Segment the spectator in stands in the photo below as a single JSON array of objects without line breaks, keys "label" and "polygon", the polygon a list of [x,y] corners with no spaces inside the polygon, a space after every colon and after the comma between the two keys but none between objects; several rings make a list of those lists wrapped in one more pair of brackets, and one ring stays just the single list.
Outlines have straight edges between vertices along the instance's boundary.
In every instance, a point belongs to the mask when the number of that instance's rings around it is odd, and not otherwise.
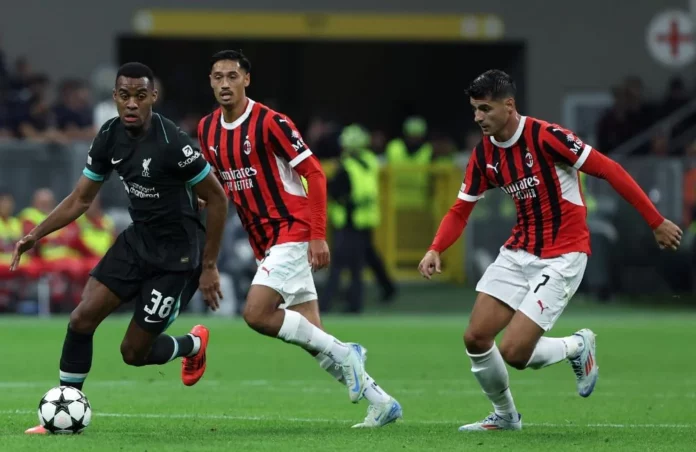
[{"label": "spectator in stands", "polygon": [[689,94],[683,79],[677,76],[671,79],[668,84],[666,95],[659,108],[659,116],[660,118],[668,116],[671,113],[688,103],[689,99]]},{"label": "spectator in stands", "polygon": [[29,88],[31,96],[28,102],[19,104],[15,110],[15,123],[17,126],[15,132],[19,138],[27,139],[35,141],[58,143],[66,143],[66,136],[56,128],[56,120],[54,112],[49,103],[47,92],[49,81],[45,75],[38,75],[33,77],[29,83]]},{"label": "spectator in stands", "polygon": [[669,130],[660,130],[651,138],[650,154],[654,156],[660,156],[664,157],[668,156],[669,152]]},{"label": "spectator in stands", "polygon": [[4,101],[3,93],[0,88],[0,139],[9,138],[13,136],[11,128],[11,124],[9,120],[9,115],[8,111],[7,106]]},{"label": "spectator in stands", "polygon": [[65,135],[67,139],[82,141],[90,141],[94,138],[96,131],[93,122],[93,108],[91,104],[90,93],[89,88],[85,82],[81,80],[70,79],[62,82],[59,89],[59,102],[54,106],[53,113],[55,117],[57,128]]},{"label": "spectator in stands", "polygon": [[[30,253],[39,259],[44,273],[50,276],[50,288],[52,300],[58,303],[72,301],[70,297],[72,292],[70,288],[71,282],[77,281],[81,272],[80,253],[72,247],[80,233],[78,225],[74,222],[69,225],[43,238]],[[34,193],[32,206],[26,208],[20,212],[19,217],[22,222],[24,236],[28,234],[52,211],[56,204],[55,197],[52,191],[46,188],[41,188]]]},{"label": "spectator in stands", "polygon": [[10,96],[11,103],[21,103],[30,101],[31,93],[29,87],[33,74],[28,60],[25,56],[20,56],[15,61],[15,69],[13,73],[8,75],[8,86],[7,86]]}]

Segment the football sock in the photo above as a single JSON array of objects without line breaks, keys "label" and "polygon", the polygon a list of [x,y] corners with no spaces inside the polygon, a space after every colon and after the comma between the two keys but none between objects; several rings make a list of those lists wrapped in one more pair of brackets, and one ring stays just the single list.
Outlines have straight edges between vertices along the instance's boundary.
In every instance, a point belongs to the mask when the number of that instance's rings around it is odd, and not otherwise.
[{"label": "football sock", "polygon": [[509,377],[505,363],[495,343],[490,350],[482,354],[477,355],[467,352],[472,364],[471,370],[478,381],[483,391],[492,403],[495,409],[495,413],[501,415],[515,415],[517,412],[509,387]]},{"label": "football sock", "polygon": [[93,333],[87,334],[76,332],[69,325],[64,342],[60,362],[60,368],[59,377],[61,386],[69,386],[81,390],[85,380],[91,368],[93,351]]},{"label": "football sock", "polygon": [[[385,403],[390,400],[390,396],[368,375],[366,375],[366,388],[363,396],[372,404]],[[336,380],[342,384],[346,384],[341,370],[334,360],[325,355],[320,353],[315,358],[319,363],[320,367],[325,370]]]},{"label": "football sock", "polygon": [[291,310],[284,310],[284,320],[277,337],[286,342],[298,345],[308,350],[324,354],[328,357],[339,363],[344,361],[350,352],[350,347],[313,325],[303,316],[299,313]]},{"label": "football sock", "polygon": [[200,348],[200,338],[189,334],[188,335],[176,337],[163,334],[157,337],[147,358],[145,364],[147,365],[160,364],[164,364],[173,360],[178,357],[187,356],[191,356],[198,352]]},{"label": "football sock", "polygon": [[564,338],[551,338],[541,337],[538,342],[526,367],[534,369],[539,369],[559,362],[567,358],[575,358],[583,345],[582,339],[576,336],[571,336]]},{"label": "football sock", "polygon": [[364,393],[364,397],[372,404],[385,403],[390,400],[390,396],[385,392],[382,389],[375,381],[370,375],[366,375],[366,388]]},{"label": "football sock", "polygon": [[324,354],[320,353],[314,357],[319,363],[320,367],[326,371],[336,380],[341,384],[345,384],[345,380],[343,374],[339,365],[337,365],[335,361]]}]

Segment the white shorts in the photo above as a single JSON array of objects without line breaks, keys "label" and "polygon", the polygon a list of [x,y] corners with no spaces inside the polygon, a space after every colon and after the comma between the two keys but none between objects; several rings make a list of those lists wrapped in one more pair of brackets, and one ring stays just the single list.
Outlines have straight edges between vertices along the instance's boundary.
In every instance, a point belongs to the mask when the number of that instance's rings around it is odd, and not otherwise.
[{"label": "white shorts", "polygon": [[548,259],[542,259],[523,250],[512,250],[502,247],[497,258],[487,269],[477,285],[476,290],[494,297],[509,305],[513,309],[522,312],[547,332],[551,329],[580,285],[583,277],[588,258],[585,253],[575,252]]},{"label": "white shorts", "polygon": [[267,251],[265,259],[256,262],[259,266],[251,285],[262,285],[272,288],[282,296],[284,303],[279,307],[284,308],[318,299],[317,293],[308,259],[308,242],[290,242],[273,246]]}]

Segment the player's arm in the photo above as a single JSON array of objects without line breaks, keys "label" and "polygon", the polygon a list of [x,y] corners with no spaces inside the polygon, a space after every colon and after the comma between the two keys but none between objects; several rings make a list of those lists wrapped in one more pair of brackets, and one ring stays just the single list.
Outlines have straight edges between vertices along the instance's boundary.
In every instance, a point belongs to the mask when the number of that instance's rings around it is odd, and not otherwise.
[{"label": "player's arm", "polygon": [[266,126],[268,134],[268,139],[275,153],[286,160],[293,169],[307,180],[308,188],[308,200],[311,214],[310,237],[310,254],[309,259],[314,270],[321,269],[329,264],[329,251],[326,242],[327,183],[325,175],[318,160],[305,143],[301,135],[293,123],[289,118],[277,114],[266,118]]},{"label": "player's arm", "polygon": [[204,158],[197,144],[183,131],[179,131],[178,149],[172,149],[171,154],[179,161],[171,163],[177,178],[185,183],[195,191],[196,195],[205,201],[207,205],[206,236],[202,262],[203,270],[199,284],[199,288],[203,294],[207,304],[215,311],[219,306],[218,297],[222,299],[217,268],[217,262],[221,246],[225,223],[228,211],[228,202],[224,191],[218,180],[212,173],[210,164]]},{"label": "player's arm", "polygon": [[440,254],[454,244],[461,235],[468,221],[470,215],[477,201],[482,198],[485,191],[492,188],[480,163],[483,152],[482,145],[478,145],[472,154],[467,166],[465,177],[455,203],[444,217],[438,229],[434,239],[419,267],[421,274],[429,280],[434,272],[440,273]]},{"label": "player's arm", "polygon": [[592,176],[606,180],[614,189],[618,193],[637,210],[655,233],[660,246],[676,249],[681,239],[681,230],[662,216],[647,195],[625,169],[617,162],[602,154],[583,142],[570,131],[554,126],[550,126],[545,131],[542,142],[546,152],[552,154],[555,160],[564,163]]},{"label": "player's arm", "polygon": [[19,263],[21,255],[32,248],[40,239],[57,230],[61,229],[74,221],[86,212],[98,193],[107,174],[111,171],[112,167],[107,155],[104,135],[100,132],[93,142],[87,158],[87,163],[80,178],[72,192],[39,224],[17,243],[13,257],[11,269],[15,269]]}]

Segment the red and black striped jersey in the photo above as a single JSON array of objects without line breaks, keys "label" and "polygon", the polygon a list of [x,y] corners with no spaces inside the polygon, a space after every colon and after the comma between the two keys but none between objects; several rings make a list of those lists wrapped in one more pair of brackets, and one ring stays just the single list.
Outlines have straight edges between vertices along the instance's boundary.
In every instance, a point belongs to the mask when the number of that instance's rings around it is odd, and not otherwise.
[{"label": "red and black striped jersey", "polygon": [[[290,242],[305,242],[315,238],[323,238],[325,219],[313,218],[314,209],[309,202],[300,175],[320,167],[318,161],[306,144],[294,124],[287,116],[280,114],[261,104],[248,99],[248,104],[242,116],[232,123],[226,123],[220,108],[202,119],[198,127],[198,135],[202,152],[211,165],[231,201],[235,204],[239,217],[249,236],[249,240],[257,259],[262,259],[268,249],[275,244]],[[297,168],[303,161],[302,170]]]},{"label": "red and black striped jersey", "polygon": [[464,201],[475,201],[482,197],[485,191],[496,187],[512,197],[517,207],[517,222],[510,237],[504,246],[511,249],[521,249],[543,258],[549,258],[572,252],[590,253],[590,236],[586,221],[587,211],[584,200],[578,171],[594,150],[571,132],[560,126],[530,117],[523,116],[515,133],[511,139],[502,143],[491,137],[485,137],[475,148],[468,164],[464,180],[458,198]]}]

